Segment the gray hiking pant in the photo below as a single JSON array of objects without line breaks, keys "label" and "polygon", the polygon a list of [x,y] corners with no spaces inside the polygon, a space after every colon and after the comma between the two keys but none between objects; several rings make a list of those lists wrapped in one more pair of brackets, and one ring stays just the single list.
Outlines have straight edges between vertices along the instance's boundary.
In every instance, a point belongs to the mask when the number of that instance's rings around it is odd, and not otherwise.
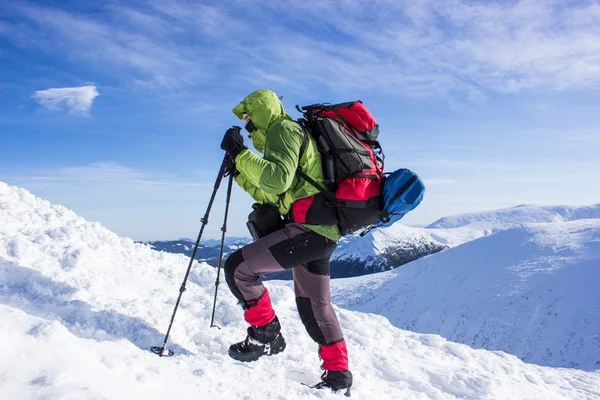
[{"label": "gray hiking pant", "polygon": [[[230,255],[225,263],[225,272],[226,280],[232,292],[249,310],[260,312],[263,310],[252,310],[252,307],[268,308],[272,310],[268,296],[262,301],[265,290],[259,275],[293,269],[294,288],[299,315],[310,337],[319,344],[326,345],[341,341],[343,338],[339,322],[331,304],[330,293],[330,267],[329,260],[337,244],[336,242],[318,234],[299,224],[289,224],[284,228],[243,247]],[[248,310],[245,318],[252,324],[248,317]]]}]

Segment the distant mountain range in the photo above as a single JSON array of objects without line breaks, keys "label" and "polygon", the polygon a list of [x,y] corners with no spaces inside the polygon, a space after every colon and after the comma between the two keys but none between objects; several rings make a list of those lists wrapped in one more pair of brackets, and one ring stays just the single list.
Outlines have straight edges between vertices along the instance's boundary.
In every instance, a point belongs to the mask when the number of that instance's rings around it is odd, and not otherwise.
[{"label": "distant mountain range", "polygon": [[[411,228],[397,223],[387,228],[376,229],[364,236],[350,236],[342,238],[331,260],[331,278],[337,278],[357,276],[389,270],[427,255],[443,250],[449,246],[438,242],[420,228]],[[145,242],[155,250],[186,255],[190,258],[196,241],[184,238],[176,240],[156,241]],[[220,240],[214,240],[201,241],[195,258],[200,261],[205,261],[211,265],[216,266],[220,247]],[[224,258],[237,249],[251,242],[251,238],[232,237],[225,240]],[[265,279],[292,279],[291,270],[285,272],[265,275]]]},{"label": "distant mountain range", "polygon": [[[144,243],[148,245],[154,250],[177,254],[182,254],[191,257],[196,241],[188,238],[181,238],[174,240],[150,241],[139,243]],[[202,261],[217,260],[220,250],[220,239],[209,239],[202,240],[196,253],[195,259]],[[237,237],[226,238],[224,245],[224,255],[225,257],[246,244],[250,243],[251,238]]]},{"label": "distant mountain range", "polygon": [[[524,205],[498,210],[462,214],[443,218],[424,228],[415,228],[406,226],[398,222],[388,227],[375,229],[364,236],[355,235],[343,237],[331,259],[331,278],[341,278],[365,275],[393,269],[425,256],[504,230],[534,223],[555,222],[563,222],[591,218],[600,218],[600,204],[588,206],[577,207],[567,206],[540,206]],[[191,256],[195,240],[184,238],[174,240],[145,242],[155,250]],[[220,239],[209,239],[200,243],[195,259],[204,261],[216,267],[220,244]],[[224,256],[226,257],[237,249],[251,242],[250,237],[230,237],[225,240]],[[292,279],[291,270],[280,273],[266,275],[264,279]]]}]

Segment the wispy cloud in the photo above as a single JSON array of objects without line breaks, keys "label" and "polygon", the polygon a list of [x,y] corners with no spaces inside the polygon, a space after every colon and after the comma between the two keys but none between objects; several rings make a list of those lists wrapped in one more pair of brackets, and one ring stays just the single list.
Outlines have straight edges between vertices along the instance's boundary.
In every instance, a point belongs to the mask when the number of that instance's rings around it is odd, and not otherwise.
[{"label": "wispy cloud", "polygon": [[76,114],[88,114],[92,106],[94,99],[99,95],[96,86],[88,86],[64,88],[54,88],[36,91],[32,97],[44,108],[52,110],[59,110],[66,109],[69,113]]},{"label": "wispy cloud", "polygon": [[263,85],[291,87],[290,91],[305,93],[318,88],[334,91],[373,90],[431,99],[460,97],[468,102],[478,102],[496,93],[502,94],[594,89],[600,87],[600,5],[596,2],[571,2],[527,0],[504,2],[381,0],[324,1],[317,3],[256,1],[250,6],[243,0],[221,7],[176,0],[167,2],[151,1],[134,9],[126,5],[108,6],[94,17],[73,12],[27,4],[13,9],[30,22],[29,27],[11,26],[11,30],[25,29],[40,42],[61,40],[69,59],[91,61],[95,68],[110,66],[116,70],[125,69],[121,79],[140,84],[148,90],[167,89],[184,90],[196,84],[212,83],[217,79]]},{"label": "wispy cloud", "polygon": [[60,169],[45,171],[44,175],[34,173],[24,176],[8,176],[3,179],[17,179],[25,181],[56,181],[58,182],[71,181],[96,185],[100,183],[150,186],[204,186],[208,184],[197,182],[187,182],[178,180],[171,176],[165,177],[161,177],[149,172],[126,166],[113,162],[97,162],[89,165],[65,167]]},{"label": "wispy cloud", "polygon": [[21,15],[29,23],[14,27],[12,35],[17,35],[19,31],[25,31],[28,38],[27,44],[44,48],[53,47],[57,40],[65,45],[58,51],[72,61],[88,63],[94,72],[108,72],[127,81],[150,82],[163,88],[174,89],[201,79],[204,61],[208,59],[202,52],[193,50],[186,45],[178,42],[180,30],[169,25],[170,32],[166,30],[165,24],[170,25],[159,15],[153,16],[127,8],[117,7],[110,7],[97,17],[65,11],[61,9],[26,4],[12,7],[15,14]]},{"label": "wispy cloud", "polygon": [[[282,53],[276,59],[285,61],[285,69],[278,62],[271,70],[287,71],[289,67],[296,71],[303,65],[319,65],[319,71],[325,71],[331,85],[369,87],[381,90],[401,90],[407,95],[430,98],[459,93],[473,101],[481,100],[488,93],[512,93],[532,91],[542,92],[596,88],[600,86],[600,5],[594,2],[568,2],[523,0],[514,2],[428,1],[405,1],[348,2],[354,6],[342,12],[331,2],[320,2],[321,8],[294,2],[277,3],[276,8],[285,9],[315,23],[322,23],[338,35],[337,41],[324,37],[320,40],[291,40],[287,50],[281,42],[281,48],[272,50],[275,54]],[[300,48],[308,50],[304,52],[294,51]]]},{"label": "wispy cloud", "polygon": [[98,162],[85,166],[75,166],[62,168],[56,171],[55,177],[63,179],[72,179],[88,181],[102,181],[125,182],[133,182],[144,181],[148,177],[147,173],[113,162]]}]

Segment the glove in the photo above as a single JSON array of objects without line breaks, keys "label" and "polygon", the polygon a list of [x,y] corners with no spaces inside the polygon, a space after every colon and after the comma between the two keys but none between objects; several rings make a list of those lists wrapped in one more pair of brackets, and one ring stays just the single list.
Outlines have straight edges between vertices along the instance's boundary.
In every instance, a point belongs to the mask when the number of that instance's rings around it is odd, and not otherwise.
[{"label": "glove", "polygon": [[226,157],[225,162],[225,167],[224,165],[225,171],[225,176],[233,175],[234,179],[238,174],[239,176],[239,172],[236,168],[236,164],[234,159],[230,156]]},{"label": "glove", "polygon": [[244,139],[240,133],[241,127],[235,126],[226,131],[221,144],[221,148],[229,153],[234,160],[241,151],[248,148],[244,145]]}]

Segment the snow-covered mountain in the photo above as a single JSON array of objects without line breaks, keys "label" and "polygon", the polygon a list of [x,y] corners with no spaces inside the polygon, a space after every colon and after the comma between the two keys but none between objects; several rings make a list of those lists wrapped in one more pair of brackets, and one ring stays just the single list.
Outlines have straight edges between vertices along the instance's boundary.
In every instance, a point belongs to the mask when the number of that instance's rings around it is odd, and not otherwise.
[{"label": "snow-covered mountain", "polygon": [[388,227],[375,229],[364,236],[343,237],[332,257],[332,277],[349,277],[363,275],[393,269],[427,255],[477,239],[500,231],[533,223],[548,222],[561,222],[591,218],[600,218],[600,204],[595,205],[575,207],[563,206],[546,207],[540,206],[520,206],[492,211],[464,214],[443,218],[424,228],[414,228],[403,225],[400,221]]},{"label": "snow-covered mountain", "polygon": [[552,222],[562,222],[586,219],[596,219],[600,218],[600,204],[586,206],[544,206],[524,205],[497,210],[482,212],[461,214],[449,217],[442,218],[428,226],[428,228],[455,228],[469,225],[492,230],[498,230],[510,228],[529,223]]},{"label": "snow-covered mountain", "polygon": [[[288,344],[284,353],[248,364],[235,362],[226,355],[229,344],[244,337],[246,326],[235,300],[223,284],[220,289],[216,321],[223,329],[209,328],[216,271],[204,263],[195,263],[171,335],[175,358],[160,358],[148,351],[149,346],[161,345],[188,262],[185,256],[153,251],[150,247],[116,235],[96,223],[87,222],[63,207],[52,205],[23,190],[0,183],[0,339],[3,345],[0,355],[0,399],[233,399],[340,399],[338,395],[301,386],[298,382],[316,382],[319,377],[317,347],[305,332],[295,310],[295,299],[290,282],[267,282]],[[407,332],[391,325],[385,317],[337,308],[347,341],[354,378],[353,397],[361,399],[600,399],[600,374],[573,369],[553,368],[527,364],[507,353],[472,349],[465,345],[449,342],[439,336]],[[333,289],[337,299],[349,291],[352,281],[358,290],[367,284],[364,277],[335,281]],[[403,269],[369,276],[381,278],[379,296],[384,296],[383,284]],[[456,248],[418,261],[433,260],[460,249]]]},{"label": "snow-covered mountain", "polygon": [[600,204],[587,206],[544,206],[524,205],[503,209],[463,214],[442,218],[428,226],[426,229],[434,240],[449,246],[454,246],[507,229],[518,227],[533,223],[555,223],[585,219],[600,219]]},{"label": "snow-covered mountain", "polygon": [[408,227],[398,222],[388,227],[374,229],[362,237],[355,235],[342,238],[331,260],[332,272],[334,277],[350,277],[388,270],[402,265],[427,255],[443,250],[448,247],[436,241],[425,229]]},{"label": "snow-covered mountain", "polygon": [[363,237],[351,236],[342,238],[332,258],[332,268],[335,277],[351,277],[393,269],[424,256],[435,253],[449,247],[453,247],[500,231],[533,223],[548,222],[563,222],[591,218],[600,218],[600,204],[588,206],[556,206],[550,207],[525,205],[492,211],[463,214],[443,218],[424,228],[413,228],[405,226],[400,221],[388,227],[375,229]]},{"label": "snow-covered mountain", "polygon": [[[376,313],[386,317],[397,327],[418,332],[439,334],[450,340],[466,344],[472,347],[506,351],[526,361],[542,365],[581,368],[587,370],[600,370],[600,219],[574,220],[575,216],[598,216],[593,213],[573,212],[570,221],[555,217],[554,222],[532,223],[501,231],[445,251],[434,256],[421,259],[390,272],[340,282],[335,298],[338,303],[356,310]],[[520,217],[515,208],[511,214],[516,220]]]}]

